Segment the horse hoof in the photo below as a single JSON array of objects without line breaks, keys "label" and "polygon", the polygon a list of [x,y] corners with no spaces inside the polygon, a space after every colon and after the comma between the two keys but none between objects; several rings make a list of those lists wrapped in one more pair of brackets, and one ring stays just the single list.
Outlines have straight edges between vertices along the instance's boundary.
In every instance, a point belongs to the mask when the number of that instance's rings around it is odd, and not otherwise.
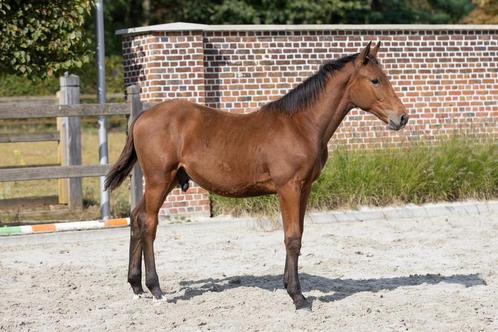
[{"label": "horse hoof", "polygon": [[159,305],[163,303],[167,302],[167,301],[166,297],[162,296],[160,297],[162,298],[159,298],[153,297],[153,304],[155,305]]},{"label": "horse hoof", "polygon": [[144,291],[141,285],[135,286],[137,285],[131,285],[132,290],[134,294],[139,295],[143,294],[144,292]]},{"label": "horse hoof", "polygon": [[311,311],[311,302],[307,300],[304,296],[300,296],[299,298],[294,301],[294,305],[295,303],[296,310],[305,309]]},{"label": "horse hoof", "polygon": [[149,287],[150,292],[154,298],[158,300],[162,299],[164,294],[161,289],[161,288],[157,286],[155,287]]},{"label": "horse hoof", "polygon": [[140,293],[138,294],[134,294],[133,296],[133,300],[137,300],[145,297],[145,293]]}]

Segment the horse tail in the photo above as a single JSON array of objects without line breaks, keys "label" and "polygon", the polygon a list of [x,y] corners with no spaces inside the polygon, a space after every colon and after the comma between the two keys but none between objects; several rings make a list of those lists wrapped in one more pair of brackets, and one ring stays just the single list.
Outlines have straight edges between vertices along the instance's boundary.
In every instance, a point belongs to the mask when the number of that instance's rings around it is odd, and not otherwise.
[{"label": "horse tail", "polygon": [[127,139],[126,143],[123,149],[119,158],[109,171],[107,175],[105,181],[105,190],[113,190],[119,186],[125,179],[131,171],[134,165],[137,161],[137,156],[134,145],[133,133],[133,129],[136,119],[135,119],[129,128]]}]

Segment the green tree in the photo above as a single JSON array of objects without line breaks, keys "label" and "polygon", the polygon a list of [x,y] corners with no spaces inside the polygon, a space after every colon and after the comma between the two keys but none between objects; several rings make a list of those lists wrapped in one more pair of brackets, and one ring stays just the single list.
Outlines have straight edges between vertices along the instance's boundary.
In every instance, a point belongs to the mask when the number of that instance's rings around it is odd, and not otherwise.
[{"label": "green tree", "polygon": [[[371,23],[375,24],[454,23],[497,23],[498,0],[474,0],[475,10],[471,0],[320,0],[313,1],[307,0],[113,0],[104,2],[105,33],[108,91],[122,91],[121,38],[115,35],[116,29],[181,21],[208,24],[356,24]],[[51,73],[57,75],[66,70],[80,75],[84,93],[93,93],[95,89],[95,73],[94,44],[95,22],[90,12],[92,0],[0,0],[0,95],[52,94],[57,88],[56,78],[33,82],[17,76],[44,77]]]},{"label": "green tree", "polygon": [[[354,0],[350,1],[342,0],[318,0],[314,1],[304,0],[156,0],[146,4],[147,12],[143,8],[143,1],[132,0],[130,5],[137,9],[132,17],[141,18],[141,22],[145,21],[144,16],[152,24],[180,21],[209,24],[346,24],[350,23],[403,24],[425,23],[430,24],[444,24],[459,23],[472,10],[473,6],[470,0]],[[475,0],[483,2],[493,2],[497,0]]]},{"label": "green tree", "polygon": [[365,23],[382,24],[450,24],[459,23],[473,8],[472,3],[468,0],[405,0],[401,1],[395,0],[370,0],[370,10],[365,13]]},{"label": "green tree", "polygon": [[498,0],[474,0],[475,7],[473,11],[465,18],[465,23],[482,24],[498,24]]},{"label": "green tree", "polygon": [[0,4],[0,70],[4,73],[9,73],[36,78],[42,78],[68,70],[81,67],[84,63],[88,62],[93,51],[88,47],[90,40],[85,31],[84,26],[85,21],[89,16],[92,4],[90,0],[51,0],[42,1],[2,0]]},{"label": "green tree", "polygon": [[269,0],[254,1],[232,0],[226,0],[221,4],[215,7],[215,13],[211,16],[211,20],[221,23],[225,22],[230,23],[267,24],[314,24],[337,23],[348,21],[348,17],[353,16],[362,10],[367,8],[367,3],[363,0],[346,1],[340,0],[319,0],[315,1],[301,0],[279,0],[275,1]]},{"label": "green tree", "polygon": [[[142,4],[142,0],[111,0],[106,1],[104,0],[104,28],[105,50],[106,55],[121,55],[121,38],[115,35],[115,30],[139,26],[148,25],[146,17],[148,15],[143,12]],[[95,49],[95,36],[96,26],[93,16],[85,22],[85,29],[91,36],[91,44],[87,46],[91,51]]]},{"label": "green tree", "polygon": [[366,0],[318,0],[314,1],[304,0],[213,0],[209,1],[197,0],[158,0],[152,2],[150,12],[152,16],[149,21],[153,23],[164,23],[178,21],[186,21],[194,23],[215,24],[309,24],[332,23],[343,23],[360,11],[368,8]]}]

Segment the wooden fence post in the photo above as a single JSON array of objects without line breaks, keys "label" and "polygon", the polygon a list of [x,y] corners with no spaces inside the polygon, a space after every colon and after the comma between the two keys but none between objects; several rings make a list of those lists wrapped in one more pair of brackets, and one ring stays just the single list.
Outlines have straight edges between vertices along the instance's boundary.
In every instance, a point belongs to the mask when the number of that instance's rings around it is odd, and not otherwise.
[{"label": "wooden fence post", "polygon": [[[143,174],[139,164],[137,162],[132,170],[131,177],[131,201],[130,199],[131,211],[135,208],[140,201],[143,195]],[[128,131],[130,130],[130,126],[135,118],[143,111],[143,106],[140,99],[140,88],[136,85],[132,85],[127,88],[127,99],[130,105],[130,114],[128,126]]]},{"label": "wooden fence post", "polygon": [[[61,127],[60,137],[62,146],[62,166],[81,165],[81,140],[80,117],[65,117],[60,121]],[[66,73],[60,79],[59,105],[71,105],[80,103],[80,93],[79,76]],[[67,184],[66,186],[68,194],[68,205],[70,209],[82,209],[82,178],[71,178],[66,180]]]}]

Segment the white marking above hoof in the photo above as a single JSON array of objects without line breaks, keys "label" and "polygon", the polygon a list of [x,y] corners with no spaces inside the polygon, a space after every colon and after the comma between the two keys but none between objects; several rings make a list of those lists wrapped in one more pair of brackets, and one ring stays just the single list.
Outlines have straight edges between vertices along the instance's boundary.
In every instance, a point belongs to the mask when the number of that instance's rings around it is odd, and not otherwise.
[{"label": "white marking above hoof", "polygon": [[153,304],[155,305],[159,305],[163,303],[166,303],[167,301],[166,297],[164,296],[160,299],[155,299],[157,298],[153,297]]},{"label": "white marking above hoof", "polygon": [[145,293],[141,293],[143,294],[134,294],[133,296],[133,300],[137,300],[143,298],[145,298]]}]

